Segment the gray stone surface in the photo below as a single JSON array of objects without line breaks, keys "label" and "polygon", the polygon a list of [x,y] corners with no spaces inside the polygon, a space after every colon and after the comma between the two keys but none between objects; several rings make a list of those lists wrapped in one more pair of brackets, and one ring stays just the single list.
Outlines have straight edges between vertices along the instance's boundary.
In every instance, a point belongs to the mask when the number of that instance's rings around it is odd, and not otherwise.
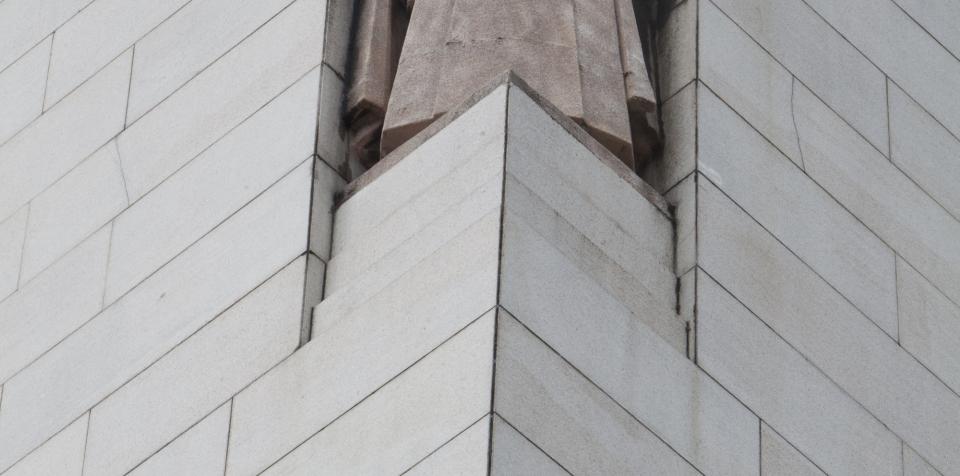
[{"label": "gray stone surface", "polygon": [[[708,178],[773,235],[842,294],[891,337],[897,338],[897,313],[894,252],[843,207],[709,91],[704,91],[698,104],[700,121],[699,164]],[[714,231],[707,230],[706,240]],[[771,274],[782,274],[771,268]]]},{"label": "gray stone surface", "polygon": [[[152,30],[136,42],[126,123],[132,123],[199,73],[212,62],[227,52],[284,8],[291,4],[292,0],[241,1],[225,0],[210,0],[199,2],[187,2],[161,23],[157,22]],[[140,10],[132,4],[125,13],[129,15],[129,10]]]},{"label": "gray stone surface", "polygon": [[49,37],[35,46],[14,63],[5,69],[0,68],[0,104],[4,104],[4,114],[0,115],[0,144],[5,142],[34,119],[42,113],[45,77],[47,70],[51,45],[51,41]]},{"label": "gray stone surface", "polygon": [[311,168],[306,164],[169,263],[5,384],[3,411],[0,415],[0,467],[6,467],[145,368],[261,282],[305,251]]},{"label": "gray stone surface", "polygon": [[960,17],[960,4],[950,0],[894,0],[894,2],[923,27],[946,48],[952,52],[954,56],[960,56],[960,30],[956,29],[955,20]]},{"label": "gray stone surface", "polygon": [[493,380],[494,314],[490,313],[468,326],[336,420],[305,441],[266,470],[264,475],[293,474],[397,474],[410,467],[474,422],[489,412]]},{"label": "gray stone surface", "polygon": [[766,424],[761,423],[760,433],[761,437],[761,466],[763,475],[776,476],[827,476],[801,453]]},{"label": "gray stone surface", "polygon": [[408,470],[402,473],[407,476],[417,476],[444,475],[459,476],[482,475],[487,473],[491,428],[490,416],[485,416],[473,424]]},{"label": "gray stone surface", "polygon": [[[192,425],[294,351],[299,341],[305,258],[300,257],[254,290],[93,408],[90,419],[85,468],[92,474],[124,474]],[[219,469],[223,471],[223,455]]]},{"label": "gray stone surface", "polygon": [[224,469],[228,430],[230,418],[230,402],[224,404],[179,436],[127,474],[134,476],[161,476],[175,474],[187,474],[199,476],[222,476]]},{"label": "gray stone surface", "polygon": [[676,235],[675,242],[675,273],[681,275],[689,271],[697,264],[697,211],[696,194],[697,186],[696,181],[701,178],[696,173],[688,176],[674,187],[666,196],[667,200],[675,207],[675,231]]},{"label": "gray stone surface", "polygon": [[888,142],[885,75],[801,0],[715,0],[715,4],[801,81],[810,88],[881,151],[887,151]]},{"label": "gray stone surface", "polygon": [[904,445],[903,449],[904,461],[904,476],[941,476],[941,473],[931,466],[918,454],[914,450],[908,446]]},{"label": "gray stone surface", "polygon": [[946,129],[917,103],[894,84],[890,84],[890,99],[892,160],[902,171],[910,177],[955,217],[960,217],[960,189],[956,185],[960,178],[960,140]]},{"label": "gray stone surface", "polygon": [[122,129],[131,56],[129,52],[119,57],[104,68],[73,93],[0,147],[0,177],[4,177],[4,186],[0,188],[0,216],[7,217],[49,186],[99,148]]},{"label": "gray stone surface", "polygon": [[84,414],[51,438],[8,470],[3,472],[4,476],[35,476],[48,475],[81,476],[83,463],[85,435],[88,421],[88,414]]},{"label": "gray stone surface", "polygon": [[960,307],[948,299],[903,259],[897,259],[898,292],[900,307],[900,344],[956,392],[960,393],[960,355],[957,351],[960,346]]},{"label": "gray stone surface", "polygon": [[552,476],[561,476],[570,474],[555,461],[538,448],[528,439],[513,428],[508,422],[498,415],[493,415],[492,449],[490,453],[490,475],[505,475],[518,474]]},{"label": "gray stone surface", "polygon": [[8,298],[0,302],[0,359],[0,382],[5,381],[29,364],[52,346],[73,332],[100,311],[110,235],[109,224],[94,234]]},{"label": "gray stone surface", "polygon": [[[4,69],[20,57],[93,0],[14,0],[3,4],[0,10],[0,53],[0,70]],[[28,17],[30,21],[23,20]]]},{"label": "gray stone surface", "polygon": [[29,210],[26,205],[0,223],[0,303],[12,293],[18,289],[18,285],[24,240]]},{"label": "gray stone surface", "polygon": [[897,474],[901,471],[900,440],[853,399],[835,384],[708,276],[701,272],[698,278],[698,363],[709,374],[825,471],[830,474]]},{"label": "gray stone surface", "polygon": [[655,435],[521,325],[512,316],[501,310],[498,317],[494,410],[573,474],[698,474],[695,469]]},{"label": "gray stone surface", "polygon": [[316,102],[318,73],[314,70],[206,150],[121,214],[115,221],[106,296],[107,303],[113,301],[252,200],[274,183],[308,160],[312,154],[313,106]]},{"label": "gray stone surface", "polygon": [[55,32],[46,89],[45,106],[49,106],[57,102],[111,60],[125,51],[128,47],[187,2],[189,0],[99,0],[93,2]]},{"label": "gray stone surface", "polygon": [[128,127],[118,138],[120,154],[131,200],[138,199],[246,118],[319,64],[323,18],[322,0],[299,0],[268,24],[251,35],[147,114]]},{"label": "gray stone surface", "polygon": [[[700,2],[699,33],[699,78],[714,92],[763,134],[782,152],[797,164],[801,164],[801,155],[795,131],[791,105],[793,76],[770,56],[736,24],[711,2],[705,0]],[[714,133],[715,123],[705,123],[703,133]],[[710,93],[701,87],[697,95],[701,98]],[[702,151],[700,158],[709,157],[709,151]],[[698,103],[698,112],[707,106]]]},{"label": "gray stone surface", "polygon": [[322,64],[320,68],[321,73],[320,84],[320,97],[316,112],[317,116],[316,151],[318,156],[335,170],[343,177],[349,180],[360,174],[355,173],[353,165],[349,160],[347,142],[346,131],[342,124],[343,112],[343,98],[345,87],[342,78],[328,64]]},{"label": "gray stone surface", "polygon": [[36,197],[30,202],[27,232],[24,243],[20,282],[27,282],[65,253],[109,221],[128,204],[115,142],[111,141],[82,162],[54,184]]},{"label": "gray stone surface", "polygon": [[[819,278],[710,185],[701,185],[699,200],[704,234],[701,238],[701,266],[775,332],[905,441],[929,458],[933,465],[944,469],[960,467],[960,454],[954,450],[960,446],[960,398],[908,353]],[[705,331],[699,335],[702,356],[703,339],[709,335]],[[796,444],[801,445],[783,429],[781,433]],[[832,470],[825,464],[819,464],[827,473]]]},{"label": "gray stone surface", "polygon": [[[673,96],[697,77],[697,44],[698,0],[684,2],[674,8],[670,9],[664,21],[664,25],[658,33],[658,43],[659,84],[661,100],[669,101]],[[667,128],[663,129],[668,134],[674,134]]]},{"label": "gray stone surface", "polygon": [[807,90],[799,85],[796,92],[797,117],[807,173],[852,213],[913,266],[954,300],[960,299],[960,224],[884,157]]},{"label": "gray stone surface", "polygon": [[664,133],[663,146],[663,157],[649,165],[642,175],[646,181],[661,193],[666,193],[696,168],[697,100],[697,89],[703,86],[698,82],[691,82],[662,105],[662,116]]}]

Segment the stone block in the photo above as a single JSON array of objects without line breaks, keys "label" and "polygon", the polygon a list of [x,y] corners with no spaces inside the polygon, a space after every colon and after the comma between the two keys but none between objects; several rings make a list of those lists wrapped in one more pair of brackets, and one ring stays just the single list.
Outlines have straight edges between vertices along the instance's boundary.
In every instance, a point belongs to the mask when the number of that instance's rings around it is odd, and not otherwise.
[{"label": "stone block", "polygon": [[727,195],[819,275],[833,286],[878,326],[893,338],[897,339],[897,312],[894,253],[869,229],[840,205],[834,199],[709,91],[704,91],[699,102],[700,131],[699,152],[699,165],[705,175]]},{"label": "stone block", "polygon": [[403,474],[407,476],[426,476],[437,475],[466,476],[487,474],[491,429],[490,416],[485,416],[468,427],[455,437],[438,448]]},{"label": "stone block", "polygon": [[931,466],[918,454],[914,450],[905,444],[903,447],[904,465],[903,472],[904,476],[941,476],[941,473]]},{"label": "stone block", "polygon": [[[699,38],[699,77],[704,84],[767,138],[783,153],[798,165],[802,163],[792,112],[792,95],[793,75],[769,55],[736,24],[710,1],[700,2]],[[702,116],[698,121],[710,132],[715,123],[704,124]],[[697,92],[701,98],[711,93],[703,87]],[[705,155],[702,151],[700,157]]]},{"label": "stone block", "polygon": [[888,148],[888,138],[885,77],[883,73],[801,0],[716,0],[715,4],[805,85],[818,95],[877,148],[885,153]]},{"label": "stone block", "polygon": [[664,137],[662,158],[649,164],[643,174],[644,179],[661,193],[667,193],[678,183],[693,172],[696,166],[697,89],[703,86],[698,82],[691,82],[661,106]]},{"label": "stone block", "polygon": [[[960,446],[960,398],[886,334],[873,324],[838,293],[710,185],[701,185],[699,200],[701,224],[700,265],[762,321],[885,425],[913,447],[924,453],[935,466],[943,469],[960,467],[960,454],[954,450]],[[801,446],[782,426],[770,421],[788,439]],[[698,337],[702,356],[703,340],[708,334],[701,332]],[[702,331],[704,307],[698,306],[701,317],[698,321]],[[805,451],[828,473],[834,472]]]},{"label": "stone block", "polygon": [[0,71],[4,70],[78,12],[94,0],[14,0],[0,4]]},{"label": "stone block", "polygon": [[355,3],[349,0],[326,0],[326,21],[323,54],[323,63],[329,66],[342,78],[347,75],[347,68],[351,27]]},{"label": "stone block", "polygon": [[631,415],[511,316],[501,309],[498,315],[494,410],[572,474],[697,474],[697,470]]},{"label": "stone block", "polygon": [[912,267],[899,257],[897,263],[898,291],[900,310],[900,345],[920,361],[955,392],[960,393],[960,355],[957,351],[960,346],[960,307],[951,301],[932,285]]},{"label": "stone block", "polygon": [[345,188],[346,184],[342,177],[340,176],[321,159],[314,162],[314,193],[312,201],[309,243],[309,250],[322,259],[329,261],[332,241],[335,201]]},{"label": "stone block", "polygon": [[489,475],[502,475],[519,474],[549,476],[560,476],[569,475],[570,473],[523,435],[499,415],[494,414],[492,425],[492,434],[491,438],[492,448],[489,455],[491,457]]},{"label": "stone block", "polygon": [[349,289],[330,295],[314,310],[313,339],[298,352],[235,397],[227,474],[256,473],[334,420],[378,388],[495,305],[498,231],[499,215],[490,212],[486,217],[373,296],[358,301],[356,292]]},{"label": "stone block", "polygon": [[267,278],[305,251],[311,175],[310,163],[305,164],[200,240],[5,384],[4,411],[0,416],[0,466],[7,466],[136,375]]},{"label": "stone block", "polygon": [[960,97],[955,92],[955,85],[960,84],[960,60],[929,34],[893,1],[877,2],[870,0],[851,0],[840,3],[829,0],[808,0],[808,4],[861,52],[943,123],[954,135],[960,135]]},{"label": "stone block", "polygon": [[101,68],[126,50],[140,38],[185,4],[189,0],[99,0],[92,3],[56,30],[50,60],[50,68],[46,87],[45,108],[56,103]]},{"label": "stone block", "polygon": [[109,225],[95,233],[31,281],[25,284],[15,293],[0,303],[0,361],[0,383],[7,380],[90,319],[100,311],[107,263],[110,229]]},{"label": "stone block", "polygon": [[835,384],[707,275],[701,271],[698,280],[698,362],[701,367],[818,466],[829,474],[897,474],[901,471],[900,440],[852,398]]},{"label": "stone block", "polygon": [[960,223],[831,111],[807,89],[798,85],[796,96],[798,126],[806,165],[806,172],[839,202],[954,301],[960,300]]},{"label": "stone block", "polygon": [[111,141],[82,162],[54,184],[32,200],[29,206],[30,210],[26,237],[24,243],[21,282],[27,282],[81,241],[108,222],[127,206],[127,198],[115,142]]},{"label": "stone block", "polygon": [[3,472],[4,476],[33,476],[48,475],[81,476],[83,469],[84,446],[89,414],[84,414],[17,463],[7,471]]},{"label": "stone block", "polygon": [[684,2],[668,11],[664,25],[659,31],[657,40],[659,73],[660,98],[667,101],[694,80],[697,76],[697,40],[698,0]]},{"label": "stone block", "polygon": [[0,223],[0,303],[18,288],[20,269],[27,221],[29,210],[26,205]]},{"label": "stone block", "polygon": [[[94,407],[91,412],[85,467],[93,474],[124,474],[163,446],[294,351],[299,343],[300,323],[304,285],[305,257],[300,257],[254,290]],[[220,470],[222,475],[224,454],[220,454]]]},{"label": "stone block", "polygon": [[761,465],[764,475],[777,476],[826,476],[826,474],[818,468],[801,453],[766,424],[761,423]]},{"label": "stone block", "polygon": [[162,449],[143,462],[127,474],[134,476],[161,476],[175,474],[187,474],[199,476],[222,476],[224,469],[230,414],[230,402],[222,405],[175,439]]},{"label": "stone block", "polygon": [[311,138],[315,122],[313,116],[317,95],[318,72],[314,70],[296,83],[139,200],[117,218],[115,225],[106,295],[107,303],[113,301],[294,169],[303,164],[312,154]]},{"label": "stone block", "polygon": [[891,159],[903,172],[911,178],[954,217],[960,217],[960,189],[956,185],[960,177],[960,140],[943,126],[897,86],[890,83]]},{"label": "stone block", "polygon": [[266,470],[263,474],[398,474],[411,467],[435,449],[489,412],[493,380],[494,313],[490,313],[466,327],[328,426],[320,430]]},{"label": "stone block", "polygon": [[895,0],[896,4],[900,7],[912,18],[916,21],[955,56],[960,56],[960,30],[956,29],[955,19],[960,17],[960,4],[950,0]]},{"label": "stone block", "polygon": [[4,112],[0,117],[0,144],[4,143],[24,127],[41,114],[43,106],[44,87],[52,40],[48,37],[35,46],[7,68],[0,68],[0,104],[4,104]]},{"label": "stone block", "polygon": [[355,178],[349,162],[346,131],[342,124],[344,116],[343,106],[345,87],[343,79],[328,65],[324,63],[320,68],[321,72],[320,85],[320,98],[317,111],[318,116],[317,123],[316,146],[317,155],[347,180]]},{"label": "stone block", "polygon": [[322,0],[298,0],[214,63],[151,111],[128,127],[117,139],[131,200],[138,199],[316,66],[320,61],[323,17]]},{"label": "stone block", "polygon": [[127,53],[120,56],[65,99],[0,147],[0,176],[4,177],[4,187],[0,187],[0,216],[7,217],[73,168],[85,158],[105,144],[122,129],[131,55]]},{"label": "stone block", "polygon": [[[198,2],[188,2],[163,22],[153,22],[157,26],[136,42],[136,53],[134,57],[127,122],[132,123],[158,104],[259,28],[281,10],[291,4],[292,0],[241,1],[229,0],[209,0]],[[173,3],[185,3],[179,0]]]},{"label": "stone block", "polygon": [[692,173],[676,185],[666,196],[667,200],[674,206],[675,234],[675,274],[680,275],[685,274],[695,266],[697,261],[697,205],[696,201],[697,181],[701,176]]}]

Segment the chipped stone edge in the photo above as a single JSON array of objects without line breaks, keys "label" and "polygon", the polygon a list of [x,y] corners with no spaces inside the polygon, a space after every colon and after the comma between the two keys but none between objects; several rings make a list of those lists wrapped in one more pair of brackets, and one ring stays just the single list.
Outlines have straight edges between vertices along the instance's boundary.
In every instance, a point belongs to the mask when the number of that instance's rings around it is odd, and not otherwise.
[{"label": "chipped stone edge", "polygon": [[499,75],[487,85],[481,88],[466,100],[440,117],[423,130],[394,150],[346,187],[336,206],[339,206],[398,163],[409,154],[444,128],[500,86],[504,85],[517,87],[526,94],[559,125],[592,153],[601,162],[609,167],[669,219],[672,219],[666,199],[650,185],[645,182],[611,152],[605,148],[585,130],[564,114],[555,106],[534,90],[512,70],[507,70]]}]

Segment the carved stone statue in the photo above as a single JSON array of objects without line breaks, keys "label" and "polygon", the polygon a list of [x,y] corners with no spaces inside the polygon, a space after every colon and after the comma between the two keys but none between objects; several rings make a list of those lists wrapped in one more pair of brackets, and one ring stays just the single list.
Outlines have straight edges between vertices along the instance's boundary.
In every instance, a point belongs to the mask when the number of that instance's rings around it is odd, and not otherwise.
[{"label": "carved stone statue", "polygon": [[352,151],[367,167],[417,133],[505,70],[511,69],[560,110],[583,126],[591,135],[633,169],[647,161],[658,140],[655,96],[644,59],[643,47],[632,0],[415,0],[359,0],[356,13],[350,80],[346,108]]}]

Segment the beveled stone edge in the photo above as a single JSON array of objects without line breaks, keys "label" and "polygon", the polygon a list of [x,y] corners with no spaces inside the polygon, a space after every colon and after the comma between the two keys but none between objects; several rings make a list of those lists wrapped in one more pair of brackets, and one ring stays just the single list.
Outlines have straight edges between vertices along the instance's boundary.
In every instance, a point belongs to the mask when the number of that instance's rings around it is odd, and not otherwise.
[{"label": "beveled stone edge", "polygon": [[423,130],[391,152],[359,177],[348,184],[334,206],[339,206],[402,160],[405,157],[499,87],[504,85],[517,87],[545,112],[552,119],[603,163],[609,167],[669,219],[673,220],[666,199],[650,185],[644,181],[612,153],[605,148],[585,130],[532,88],[518,75],[513,70],[506,70],[474,93],[466,100],[440,117]]}]

